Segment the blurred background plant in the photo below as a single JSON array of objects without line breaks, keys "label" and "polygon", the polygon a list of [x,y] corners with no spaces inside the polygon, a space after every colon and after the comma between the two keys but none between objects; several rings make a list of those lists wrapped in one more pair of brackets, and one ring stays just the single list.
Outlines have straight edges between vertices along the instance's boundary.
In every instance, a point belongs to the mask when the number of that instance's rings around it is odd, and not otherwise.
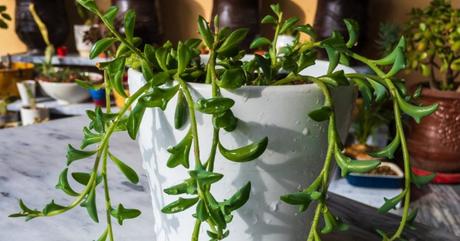
[{"label": "blurred background plant", "polygon": [[450,90],[455,90],[460,86],[455,81],[460,73],[460,10],[452,7],[450,1],[442,0],[433,0],[427,8],[421,9],[417,8],[412,10],[410,14],[410,18],[404,29],[404,34],[407,38],[407,52],[409,67],[414,70],[421,72],[424,76],[429,78],[429,85],[431,89]]},{"label": "blurred background plant", "polygon": [[0,5],[0,29],[6,29],[8,28],[8,24],[7,22],[12,20],[11,16],[7,13],[6,12],[7,9],[5,5]]}]

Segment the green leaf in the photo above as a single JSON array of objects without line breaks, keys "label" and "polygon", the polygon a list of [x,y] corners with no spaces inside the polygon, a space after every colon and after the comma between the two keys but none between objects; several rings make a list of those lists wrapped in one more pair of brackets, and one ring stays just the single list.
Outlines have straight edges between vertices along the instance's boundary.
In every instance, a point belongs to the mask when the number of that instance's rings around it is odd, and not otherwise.
[{"label": "green leaf", "polygon": [[227,223],[225,219],[225,215],[224,215],[220,206],[210,192],[205,192],[205,196],[207,203],[207,208],[209,212],[210,216],[214,222],[221,229],[225,229],[227,225]]},{"label": "green leaf", "polygon": [[219,149],[221,154],[227,159],[231,161],[238,162],[246,162],[251,161],[257,158],[262,155],[265,151],[267,147],[268,143],[268,137],[266,137],[254,143],[253,143],[246,146],[231,150],[225,149],[227,148],[223,147],[221,143],[219,143]]},{"label": "green leaf", "polygon": [[325,47],[328,57],[329,61],[329,65],[327,73],[329,74],[333,72],[337,66],[339,62],[339,58],[340,56],[338,51],[332,47],[328,46],[326,47]]},{"label": "green leaf", "polygon": [[77,0],[77,2],[88,10],[93,13],[97,13],[98,9],[96,4],[94,0]]},{"label": "green leaf", "polygon": [[421,119],[426,116],[430,115],[436,111],[438,107],[438,104],[434,104],[427,106],[416,106],[411,104],[407,102],[398,94],[396,95],[398,104],[402,111],[412,117],[416,122],[416,123],[420,123]]},{"label": "green leaf", "polygon": [[[133,54],[132,51],[126,44],[122,43],[121,43],[116,52],[115,56],[116,58],[123,57],[127,57],[131,55],[131,59],[132,59],[132,56],[136,56],[137,58],[137,55],[132,55]],[[132,44],[132,45],[137,46],[138,46],[142,43],[142,39],[139,37],[133,37]],[[130,67],[131,65],[134,69],[135,64],[131,63]]]},{"label": "green leaf", "polygon": [[229,199],[224,202],[225,207],[232,211],[236,210],[243,206],[249,199],[250,198],[251,184],[249,181],[246,185],[245,185],[240,189]]},{"label": "green leaf", "polygon": [[84,203],[81,204],[81,206],[86,208],[88,214],[93,221],[97,223],[99,222],[98,217],[97,209],[96,204],[96,191],[94,187],[89,193]]},{"label": "green leaf", "polygon": [[201,16],[199,16],[198,21],[198,30],[200,34],[208,48],[213,49],[214,40],[208,22]]},{"label": "green leaf", "polygon": [[127,127],[128,133],[132,140],[136,139],[143,116],[146,109],[146,105],[140,98],[138,102],[129,115],[128,120]]},{"label": "green leaf", "polygon": [[66,208],[66,207],[55,203],[53,199],[51,202],[52,203],[47,204],[43,210],[42,211],[42,212],[44,216],[49,216],[47,215],[53,212],[62,210]]},{"label": "green leaf", "polygon": [[386,73],[385,78],[390,78],[397,74],[398,72],[406,67],[406,60],[405,56],[404,51],[402,48],[398,48],[392,68]]},{"label": "green leaf", "polygon": [[390,160],[394,158],[394,154],[400,145],[400,141],[399,132],[396,132],[396,134],[394,138],[391,143],[390,142],[387,146],[380,150],[369,154],[372,156],[378,158],[385,158],[390,159]]},{"label": "green leaf", "polygon": [[161,109],[161,110],[165,110],[169,102],[177,93],[179,89],[179,85],[177,85],[172,87],[168,88],[153,87],[151,90],[144,94],[141,98],[143,103],[146,107],[153,108],[157,107]]},{"label": "green leaf", "polygon": [[134,35],[134,31],[136,18],[136,14],[134,10],[130,9],[125,13],[124,24],[124,31],[127,38],[129,42],[132,42]]},{"label": "green leaf", "polygon": [[1,16],[5,19],[9,21],[11,21],[12,20],[11,15],[10,15],[6,13],[1,13]]},{"label": "green leaf", "polygon": [[411,182],[415,184],[418,188],[420,188],[425,185],[429,183],[436,177],[436,173],[432,173],[428,175],[420,176],[417,175],[412,172],[411,173]]},{"label": "green leaf", "polygon": [[161,211],[164,213],[169,214],[181,212],[193,206],[198,202],[199,198],[189,198],[191,199],[184,198],[180,198],[176,201],[171,203],[164,207]]},{"label": "green leaf", "polygon": [[385,86],[377,81],[371,78],[367,78],[368,81],[374,90],[375,101],[378,102],[382,101],[385,97],[387,94],[387,90]]},{"label": "green leaf", "polygon": [[231,110],[228,110],[224,112],[224,113],[216,115],[213,116],[213,124],[214,128],[218,129],[222,128],[228,132],[230,132],[236,129],[238,121],[238,119],[236,118]]},{"label": "green leaf", "polygon": [[291,30],[294,25],[299,21],[299,18],[295,17],[290,17],[292,18],[287,19],[283,24],[280,29],[279,33],[282,34],[283,34]]},{"label": "green leaf", "polygon": [[181,183],[167,188],[163,190],[166,194],[171,195],[189,194],[192,195],[197,194],[197,190],[196,181],[192,178],[188,179],[185,180],[185,181]]},{"label": "green leaf", "polygon": [[235,103],[232,99],[227,98],[223,97],[213,97],[215,98],[205,99],[198,99],[196,109],[201,112],[207,114],[219,114],[224,112],[230,109]]},{"label": "green leaf", "polygon": [[188,114],[187,116],[188,110],[188,105],[186,101],[185,97],[182,91],[179,91],[176,105],[174,122],[175,128],[178,129],[182,128],[184,126],[188,119]]},{"label": "green leaf", "polygon": [[72,145],[69,144],[68,146],[67,153],[66,158],[67,156],[67,165],[69,165],[74,161],[82,159],[87,158],[95,154],[98,151],[83,151],[75,149]]},{"label": "green leaf", "polygon": [[200,200],[197,205],[196,210],[196,218],[201,221],[203,222],[205,221],[209,218],[209,214],[206,208],[205,203],[201,200]]},{"label": "green leaf", "polygon": [[330,74],[319,77],[319,79],[327,84],[328,84],[335,87],[336,86],[345,86],[349,85],[349,83],[348,79],[345,75],[343,70],[341,70]]},{"label": "green leaf", "polygon": [[144,49],[144,56],[152,63],[156,63],[155,51],[156,51],[154,47],[150,44],[145,44]]},{"label": "green leaf", "polygon": [[124,163],[118,158],[109,152],[109,154],[108,152],[110,158],[116,165],[119,169],[126,177],[131,183],[136,184],[139,182],[139,178],[136,172],[130,167]]},{"label": "green leaf", "polygon": [[310,36],[313,40],[317,38],[317,35],[312,26],[308,24],[304,25],[300,25],[295,27],[294,30],[297,31],[302,32]]},{"label": "green leaf", "polygon": [[317,122],[321,122],[329,119],[330,115],[331,115],[332,111],[331,107],[327,106],[322,106],[320,108],[309,113],[308,116],[313,120]]},{"label": "green leaf", "polygon": [[403,199],[405,195],[405,191],[402,192],[396,196],[390,199],[384,198],[385,202],[378,210],[379,213],[383,214],[388,213],[391,209],[395,209],[397,204]]},{"label": "green leaf", "polygon": [[107,50],[110,46],[114,44],[117,40],[116,38],[109,37],[98,40],[94,45],[93,45],[90,51],[90,56],[89,54],[90,59],[93,59],[97,57],[102,53]]},{"label": "green leaf", "polygon": [[108,234],[108,228],[105,229],[105,230],[100,237],[99,237],[97,241],[106,241]]},{"label": "green leaf", "polygon": [[373,95],[370,84],[368,82],[358,78],[354,78],[353,81],[356,85],[358,88],[364,102],[364,106],[365,110],[369,110],[373,102]]},{"label": "green leaf", "polygon": [[349,172],[363,173],[368,172],[374,169],[379,166],[381,162],[378,160],[354,160],[345,155],[341,152],[337,146],[336,146],[334,151],[335,159],[337,163],[341,169],[341,172],[342,176],[346,176]]},{"label": "green leaf", "polygon": [[237,53],[238,48],[241,42],[245,39],[247,35],[249,30],[246,28],[241,28],[234,31],[227,37],[219,48],[218,47],[217,53],[224,56],[230,56],[234,54],[236,52]]},{"label": "green leaf", "polygon": [[92,176],[88,173],[79,172],[75,172],[71,174],[74,179],[79,183],[86,186],[88,183],[91,177]]},{"label": "green leaf", "polygon": [[91,132],[87,127],[84,127],[83,129],[84,137],[81,144],[80,148],[83,149],[90,145],[98,143],[103,140],[101,139],[103,138],[101,134]]},{"label": "green leaf", "polygon": [[376,232],[382,237],[382,241],[390,241],[389,237],[387,235],[385,232],[379,229],[376,229]]},{"label": "green leaf", "polygon": [[172,168],[179,166],[177,165],[182,165],[186,168],[189,168],[189,155],[192,143],[193,137],[191,133],[193,132],[189,131],[182,141],[177,144],[176,146],[168,148],[167,152],[172,153],[167,162],[167,167]]},{"label": "green leaf", "polygon": [[195,49],[195,48],[199,47],[199,46],[202,42],[202,40],[201,39],[197,39],[191,38],[193,39],[189,39],[184,42],[184,45],[191,49]]},{"label": "green leaf", "polygon": [[117,6],[111,6],[105,13],[103,16],[104,19],[108,22],[112,24],[113,24],[116,17],[118,13],[119,9]]},{"label": "green leaf", "polygon": [[357,22],[355,20],[351,19],[345,19],[344,21],[348,32],[349,38],[348,42],[346,43],[346,47],[351,48],[357,44],[359,31],[359,26]]},{"label": "green leaf", "polygon": [[260,48],[264,46],[268,46],[271,45],[271,41],[268,39],[264,37],[256,37],[258,38],[254,39],[250,45],[251,50],[252,49],[256,49]]},{"label": "green leaf", "polygon": [[387,65],[392,64],[394,63],[397,56],[397,55],[401,54],[400,53],[401,48],[403,51],[405,48],[406,42],[404,38],[405,37],[401,37],[397,45],[390,54],[381,59],[371,61],[375,63],[375,64],[382,65]]},{"label": "green leaf", "polygon": [[278,16],[280,15],[281,11],[280,4],[278,3],[276,4],[271,4],[270,7],[274,13]]},{"label": "green leaf", "polygon": [[324,208],[323,210],[323,214],[324,226],[321,230],[322,235],[323,234],[326,234],[331,233],[337,230],[341,231],[345,231],[348,229],[348,225],[344,224],[340,219],[336,217],[330,212],[328,208]]},{"label": "green leaf", "polygon": [[111,83],[116,92],[125,98],[128,97],[125,90],[123,82],[123,77],[125,73],[125,67],[126,59],[124,58],[117,58],[109,64],[106,69]]},{"label": "green leaf", "polygon": [[321,193],[316,191],[311,191],[313,192],[298,192],[285,195],[281,196],[280,199],[284,202],[293,205],[306,205],[308,206],[310,202],[314,200],[318,200],[321,196]]},{"label": "green leaf", "polygon": [[239,67],[234,67],[236,68],[225,69],[220,79],[221,80],[216,83],[221,87],[227,89],[232,89],[230,90],[236,89],[242,86],[246,81],[246,77],[245,73],[243,69]]},{"label": "green leaf", "polygon": [[73,196],[79,196],[79,193],[75,192],[71,187],[68,181],[67,176],[68,172],[68,168],[65,168],[61,173],[59,176],[59,180],[57,185],[56,186],[57,189],[61,189],[63,191],[68,195]]},{"label": "green leaf", "polygon": [[185,70],[187,66],[188,66],[190,62],[192,57],[192,53],[190,49],[187,45],[185,45],[180,42],[179,41],[178,51],[177,49],[178,61],[178,67],[177,72],[178,74],[182,74]]},{"label": "green leaf", "polygon": [[168,72],[167,62],[168,52],[169,51],[168,49],[164,47],[161,47],[157,49],[155,53],[155,56],[158,64],[163,71]]},{"label": "green leaf", "polygon": [[297,72],[300,72],[306,68],[315,64],[316,56],[316,52],[312,51],[308,51],[301,54],[297,62],[298,67],[297,68]]},{"label": "green leaf", "polygon": [[141,215],[141,211],[136,209],[127,209],[121,204],[119,204],[117,208],[118,209],[112,209],[111,211],[111,215],[116,218],[119,224],[119,225],[123,225],[123,221],[128,219],[132,219],[136,218]]},{"label": "green leaf", "polygon": [[204,170],[191,170],[193,171],[189,171],[189,175],[198,182],[200,186],[208,185],[212,184],[222,179],[223,177],[223,175],[219,173],[211,172]]},{"label": "green leaf", "polygon": [[147,61],[143,60],[141,60],[141,68],[144,79],[148,82],[152,82],[153,80],[154,74],[152,68]]},{"label": "green leaf", "polygon": [[266,15],[261,21],[262,24],[276,24],[277,21],[276,20],[273,16],[269,15]]}]

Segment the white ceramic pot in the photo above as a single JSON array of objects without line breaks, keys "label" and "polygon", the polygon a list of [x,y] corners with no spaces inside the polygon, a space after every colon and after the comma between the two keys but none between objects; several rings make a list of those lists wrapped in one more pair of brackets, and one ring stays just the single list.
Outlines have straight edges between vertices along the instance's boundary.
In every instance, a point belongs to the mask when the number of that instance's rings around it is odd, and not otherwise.
[{"label": "white ceramic pot", "polygon": [[[279,196],[297,191],[308,186],[319,173],[322,167],[327,147],[327,122],[321,123],[315,122],[308,117],[308,113],[322,106],[324,97],[316,84],[288,86],[247,86],[234,91],[221,90],[223,95],[236,101],[232,111],[239,120],[237,129],[230,133],[221,130],[220,138],[225,147],[233,149],[268,136],[269,142],[266,152],[260,157],[252,162],[239,164],[226,160],[218,153],[216,158],[215,172],[225,174],[224,178],[212,186],[212,192],[219,201],[228,198],[249,181],[253,184],[250,199],[240,210],[233,213],[234,217],[229,225],[230,235],[226,240],[233,241],[304,241],[312,214],[312,209],[305,213],[298,213],[297,208],[281,202]],[[160,210],[166,205],[176,200],[178,196],[171,196],[163,193],[163,189],[182,182],[189,177],[186,169],[182,167],[171,169],[165,165],[170,155],[166,149],[179,142],[187,132],[188,126],[178,131],[173,127],[176,102],[176,97],[171,100],[165,112],[156,108],[146,110],[140,129],[138,138],[141,152],[144,161],[143,165],[149,177],[155,223],[151,225],[157,241],[167,241],[190,240],[195,221],[192,215],[196,208],[190,208],[184,212],[172,215],[163,214]],[[351,114],[355,95],[352,87],[342,87],[333,92],[333,96],[336,102],[336,110],[339,133],[344,138],[351,121]],[[210,151],[213,127],[211,117],[197,112],[201,159],[206,160]],[[133,93],[145,83],[141,73],[134,70],[128,70],[130,93]],[[207,98],[211,96],[211,86],[202,84],[188,84],[195,99],[202,97]],[[326,73],[328,62],[318,61],[316,65],[305,70],[304,74],[318,76]],[[207,239],[207,225],[203,224],[201,231],[202,240]],[[351,68],[339,66],[347,72],[355,72]]]},{"label": "white ceramic pot", "polygon": [[294,43],[295,39],[293,36],[289,35],[279,35],[278,38],[276,45],[276,48],[279,50],[284,47],[291,45]]},{"label": "white ceramic pot", "polygon": [[75,83],[63,83],[55,82],[39,81],[41,87],[46,94],[55,99],[61,104],[65,105],[69,104],[78,103],[88,99],[90,96],[87,90]]},{"label": "white ceramic pot", "polygon": [[[22,106],[30,106],[32,101],[31,100],[36,97],[36,81],[32,80],[26,80],[17,83],[17,87],[20,95]],[[27,92],[31,91],[30,92],[30,93]]]},{"label": "white ceramic pot", "polygon": [[89,57],[89,54],[92,46],[90,45],[92,44],[85,43],[83,39],[86,32],[90,30],[91,26],[87,25],[74,25],[74,31],[75,43],[77,50],[82,57]]},{"label": "white ceramic pot", "polygon": [[28,125],[40,123],[44,122],[49,120],[49,112],[48,108],[38,105],[35,109],[25,108],[27,107],[22,107],[20,111],[21,117],[22,125]]}]

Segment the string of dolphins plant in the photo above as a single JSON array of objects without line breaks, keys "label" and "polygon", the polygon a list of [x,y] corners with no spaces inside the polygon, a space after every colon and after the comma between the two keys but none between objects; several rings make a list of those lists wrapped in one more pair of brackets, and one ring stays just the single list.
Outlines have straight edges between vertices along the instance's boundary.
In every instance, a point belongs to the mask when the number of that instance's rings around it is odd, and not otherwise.
[{"label": "string of dolphins plant", "polygon": [[[66,212],[80,205],[86,208],[89,215],[95,222],[99,222],[96,206],[96,187],[102,183],[104,190],[106,217],[106,229],[97,241],[114,240],[112,225],[113,217],[121,226],[125,220],[135,218],[142,213],[136,209],[125,208],[123,204],[113,205],[110,195],[107,167],[109,158],[133,184],[140,181],[135,171],[110,152],[110,139],[113,133],[126,131],[132,139],[136,138],[146,108],[160,108],[164,111],[170,99],[178,97],[174,127],[181,128],[190,120],[189,131],[179,143],[168,150],[171,154],[166,165],[171,168],[185,167],[190,175],[183,182],[163,190],[167,195],[187,195],[193,198],[180,198],[161,209],[165,213],[177,213],[192,207],[196,208],[195,216],[196,221],[191,240],[198,241],[201,227],[204,222],[209,226],[208,236],[213,240],[222,240],[230,234],[227,225],[232,221],[232,212],[243,206],[249,199],[251,186],[250,181],[227,200],[217,201],[212,194],[212,185],[224,177],[214,171],[217,150],[229,161],[240,162],[251,161],[262,155],[268,145],[268,137],[247,146],[232,150],[227,149],[219,141],[219,131],[233,131],[237,126],[238,120],[231,111],[234,101],[221,96],[220,88],[235,89],[245,85],[274,85],[306,83],[315,83],[323,91],[325,98],[324,106],[308,114],[315,121],[329,121],[328,138],[328,150],[322,171],[313,183],[304,191],[285,195],[280,198],[287,203],[300,206],[303,212],[313,200],[318,202],[308,241],[320,241],[318,226],[321,215],[326,223],[320,233],[326,233],[347,228],[342,222],[329,211],[326,198],[333,156],[345,175],[349,172],[366,172],[379,165],[379,161],[360,161],[352,160],[342,154],[342,145],[337,134],[333,102],[330,91],[339,85],[357,85],[367,103],[384,98],[392,98],[397,131],[395,138],[390,145],[373,155],[390,158],[401,144],[405,166],[405,188],[401,194],[386,201],[380,211],[385,212],[396,206],[399,201],[404,199],[403,215],[399,229],[390,237],[381,232],[384,241],[402,239],[403,229],[413,221],[414,213],[409,214],[410,182],[420,184],[426,182],[428,178],[414,176],[411,172],[401,120],[401,111],[418,120],[434,111],[437,106],[421,107],[410,104],[408,95],[401,82],[393,79],[394,75],[405,66],[403,38],[391,54],[380,60],[368,59],[351,51],[357,40],[357,24],[351,20],[346,20],[350,39],[346,42],[337,32],[327,39],[318,42],[310,25],[297,25],[298,18],[284,19],[279,5],[271,5],[275,16],[268,15],[261,22],[275,24],[275,39],[257,38],[251,45],[252,49],[270,45],[268,55],[256,55],[252,61],[242,61],[245,51],[240,50],[238,46],[246,38],[247,29],[231,30],[227,28],[219,29],[219,18],[215,18],[214,31],[203,17],[198,18],[198,28],[204,43],[210,50],[209,59],[205,65],[200,64],[198,47],[202,40],[192,39],[179,43],[175,49],[169,41],[157,49],[147,43],[142,51],[139,47],[142,39],[134,36],[135,13],[131,11],[126,12],[124,22],[125,34],[115,31],[114,20],[119,8],[112,7],[102,14],[93,0],[77,0],[79,4],[98,16],[113,35],[98,41],[92,48],[90,57],[94,58],[113,45],[119,45],[114,60],[97,64],[104,73],[107,103],[106,112],[99,108],[87,112],[91,124],[83,129],[83,140],[79,149],[69,145],[67,155],[67,166],[60,175],[57,188],[76,198],[69,205],[61,205],[52,201],[41,211],[27,207],[22,200],[18,201],[21,211],[10,217],[24,217],[28,220],[39,217],[55,216]],[[196,111],[212,116],[214,129],[211,150],[206,161],[201,160],[197,123],[195,115]],[[124,92],[122,79],[126,66],[140,70],[147,83],[129,97]],[[320,77],[305,76],[300,74],[301,70],[315,64],[317,49],[326,49],[330,63],[328,73]],[[346,63],[350,57],[366,64],[374,71],[376,75],[346,74],[342,71],[334,71],[339,62]],[[70,164],[89,157],[95,157],[91,172],[75,172],[70,175],[85,188],[78,192],[70,186],[68,179]],[[203,82],[212,85],[212,98],[194,101],[186,82]],[[276,42],[279,35],[292,30],[299,32],[293,45],[277,51]],[[111,90],[127,97],[125,105],[118,113],[112,113],[109,104]],[[312,41],[300,41],[300,32],[312,36]],[[193,145],[194,165],[190,166],[189,155]],[[382,66],[392,66],[388,72],[384,72]],[[83,86],[91,85],[80,81]],[[95,149],[87,150],[91,146]]]}]

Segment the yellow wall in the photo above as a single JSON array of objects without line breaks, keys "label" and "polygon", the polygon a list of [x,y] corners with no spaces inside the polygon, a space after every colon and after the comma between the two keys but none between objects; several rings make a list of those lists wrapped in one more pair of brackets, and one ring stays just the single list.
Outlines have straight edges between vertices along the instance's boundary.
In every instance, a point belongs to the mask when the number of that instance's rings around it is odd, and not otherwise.
[{"label": "yellow wall", "polygon": [[[210,17],[212,6],[212,0],[159,0],[164,30],[165,39],[169,39],[175,41],[191,37],[197,35],[195,21],[198,15],[202,15],[208,18]],[[426,6],[431,0],[369,0],[369,30],[366,34],[370,36],[375,36],[379,22],[384,21],[399,23],[404,21],[407,17],[407,13],[413,7],[419,7]],[[312,23],[316,9],[317,0],[261,0],[263,4],[262,8],[264,13],[268,13],[270,3],[277,2],[281,4],[287,15],[300,17],[303,22]],[[0,56],[9,53],[16,53],[26,51],[25,47],[17,37],[14,31],[14,21],[7,31],[0,30]],[[14,16],[14,10],[15,0],[5,0],[0,2],[2,5],[4,1],[8,7],[8,12]],[[106,7],[110,5],[110,0],[97,0],[101,6]],[[70,12],[71,22],[74,23],[76,16],[75,12]],[[460,0],[452,0],[453,5],[460,8]],[[66,0],[69,6],[66,8],[71,11],[75,9],[70,6],[73,0]],[[73,35],[69,36],[68,44],[72,45]],[[261,32],[266,33],[268,29],[263,28]]]}]

